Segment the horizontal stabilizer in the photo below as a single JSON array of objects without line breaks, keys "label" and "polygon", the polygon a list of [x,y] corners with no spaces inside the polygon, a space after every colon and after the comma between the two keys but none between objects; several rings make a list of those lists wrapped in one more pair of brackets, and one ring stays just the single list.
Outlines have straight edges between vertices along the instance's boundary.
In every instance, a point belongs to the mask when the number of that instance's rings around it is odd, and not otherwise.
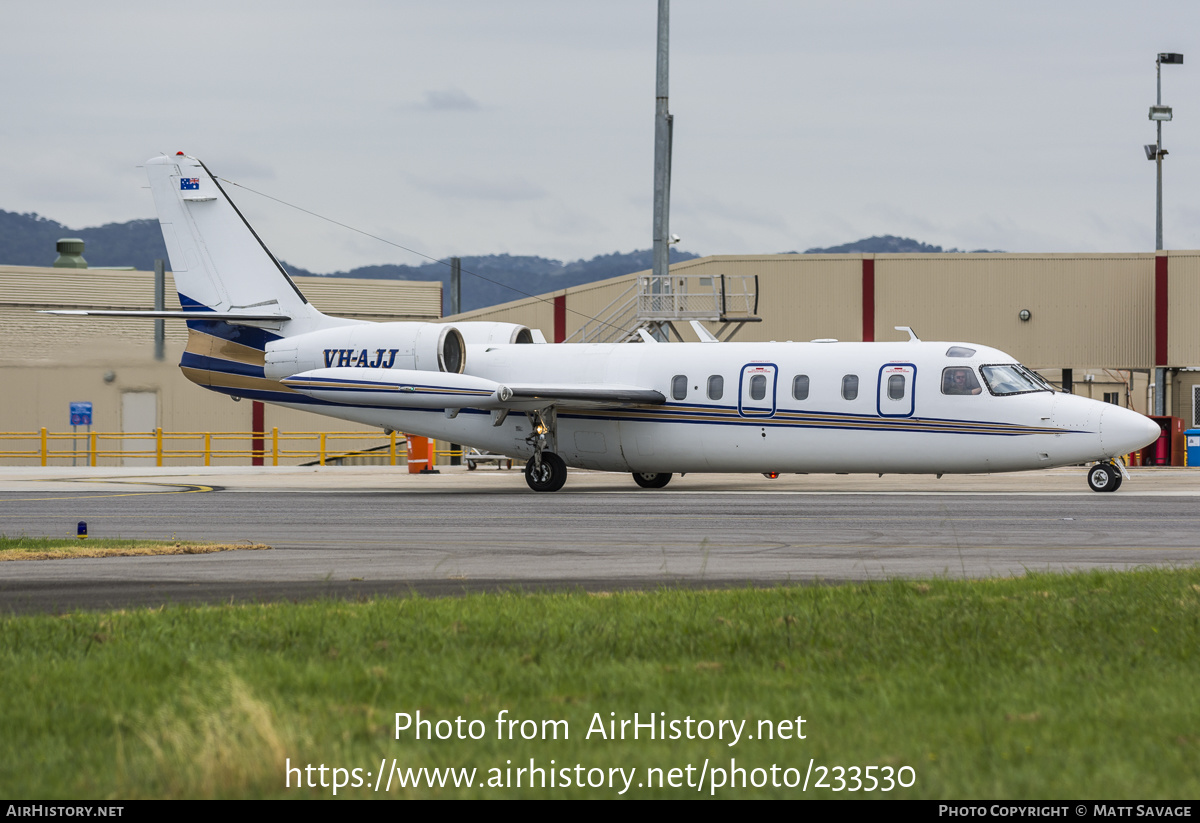
[{"label": "horizontal stabilizer", "polygon": [[311,370],[285,378],[281,382],[296,392],[318,399],[341,404],[434,409],[457,408],[528,410],[554,405],[574,407],[611,407],[629,405],[657,405],[666,402],[662,392],[632,386],[596,385],[514,384],[504,385],[482,377],[444,372],[354,367],[337,367]]},{"label": "horizontal stabilizer", "polygon": [[226,312],[220,312],[129,310],[92,310],[39,310],[38,313],[62,316],[75,316],[125,318],[197,320],[209,321],[218,320],[236,324],[257,324],[265,322],[281,323],[291,319],[289,316],[277,314],[257,314]]}]

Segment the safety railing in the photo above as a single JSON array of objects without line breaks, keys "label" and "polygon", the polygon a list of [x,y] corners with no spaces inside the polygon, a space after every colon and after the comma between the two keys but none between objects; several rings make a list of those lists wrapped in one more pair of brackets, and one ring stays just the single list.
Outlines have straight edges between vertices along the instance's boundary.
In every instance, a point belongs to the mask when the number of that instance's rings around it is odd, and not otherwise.
[{"label": "safety railing", "polygon": [[[150,432],[122,433],[96,432],[51,432],[43,428],[34,432],[0,432],[0,464],[9,465],[35,461],[42,466],[59,465],[97,466],[101,463],[163,466],[166,460],[173,465],[210,465],[246,461],[253,465],[271,465],[309,463],[323,466],[368,456],[385,465],[404,465],[407,461],[407,441],[404,434],[373,432],[282,432],[277,428],[262,432],[164,432],[160,427]],[[461,457],[462,449],[434,449],[434,459]]]}]

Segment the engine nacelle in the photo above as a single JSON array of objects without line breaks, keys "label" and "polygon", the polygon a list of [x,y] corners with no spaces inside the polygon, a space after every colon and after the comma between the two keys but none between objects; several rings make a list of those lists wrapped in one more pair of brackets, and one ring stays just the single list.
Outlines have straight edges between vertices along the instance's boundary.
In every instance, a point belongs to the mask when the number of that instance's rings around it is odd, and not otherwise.
[{"label": "engine nacelle", "polygon": [[535,342],[533,334],[527,326],[509,323],[482,321],[455,322],[455,328],[459,330],[466,344],[471,345],[525,344],[531,344]]},{"label": "engine nacelle", "polygon": [[393,322],[348,325],[285,338],[266,344],[264,371],[266,377],[277,380],[314,369],[348,367],[380,369],[394,369],[462,373],[465,367],[466,347],[463,336],[454,325],[417,322]]}]

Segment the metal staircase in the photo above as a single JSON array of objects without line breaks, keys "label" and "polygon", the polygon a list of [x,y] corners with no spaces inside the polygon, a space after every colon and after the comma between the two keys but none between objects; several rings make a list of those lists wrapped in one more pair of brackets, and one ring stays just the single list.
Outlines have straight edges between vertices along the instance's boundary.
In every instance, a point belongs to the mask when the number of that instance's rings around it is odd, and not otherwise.
[{"label": "metal staircase", "polygon": [[684,340],[675,323],[694,320],[722,324],[713,335],[723,342],[732,339],[745,324],[762,320],[757,314],[758,275],[729,275],[672,274],[665,277],[639,275],[627,290],[619,295],[565,341],[573,343],[629,342],[640,339],[639,331],[645,329],[658,340],[670,341],[672,332],[677,340]]}]

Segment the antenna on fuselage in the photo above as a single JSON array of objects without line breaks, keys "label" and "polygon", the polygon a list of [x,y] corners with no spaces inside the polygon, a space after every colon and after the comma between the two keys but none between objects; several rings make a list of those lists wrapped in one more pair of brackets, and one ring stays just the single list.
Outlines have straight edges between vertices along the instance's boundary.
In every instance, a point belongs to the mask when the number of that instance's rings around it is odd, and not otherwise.
[{"label": "antenna on fuselage", "polygon": [[898,331],[903,331],[908,333],[909,337],[909,342],[921,342],[914,330],[908,326],[897,326],[893,328]]}]

